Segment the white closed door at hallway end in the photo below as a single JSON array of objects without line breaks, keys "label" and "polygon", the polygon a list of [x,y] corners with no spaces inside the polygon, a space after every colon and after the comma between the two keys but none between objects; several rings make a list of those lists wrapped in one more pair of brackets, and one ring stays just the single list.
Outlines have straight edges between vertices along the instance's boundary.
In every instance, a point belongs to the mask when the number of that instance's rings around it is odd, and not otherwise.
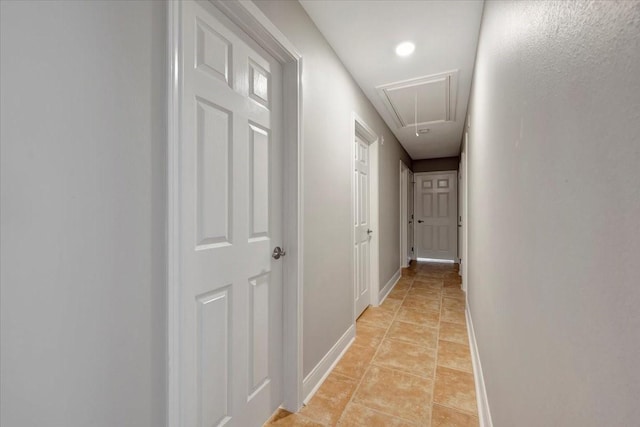
[{"label": "white closed door at hallway end", "polygon": [[370,160],[368,143],[356,135],[355,140],[354,179],[354,234],[355,238],[354,253],[354,273],[355,315],[356,319],[370,305],[370,268],[371,238],[370,207]]},{"label": "white closed door at hallway end", "polygon": [[181,1],[181,59],[182,91],[180,101],[181,132],[179,157],[180,197],[179,231],[180,235],[180,425],[185,427],[242,426],[261,426],[282,402],[282,295],[284,258],[274,259],[272,252],[276,246],[282,246],[283,162],[282,126],[282,76],[280,64],[263,50],[209,2]]},{"label": "white closed door at hallway end", "polygon": [[455,261],[457,256],[457,172],[429,173],[415,173],[415,197],[414,212],[415,238],[414,242],[418,258],[424,258]]}]

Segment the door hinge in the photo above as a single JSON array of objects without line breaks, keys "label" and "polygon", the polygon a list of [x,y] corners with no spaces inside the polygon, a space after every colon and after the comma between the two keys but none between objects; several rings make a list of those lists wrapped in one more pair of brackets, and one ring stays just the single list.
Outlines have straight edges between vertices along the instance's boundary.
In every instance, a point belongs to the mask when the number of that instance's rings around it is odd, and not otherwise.
[{"label": "door hinge", "polygon": [[411,247],[411,252],[414,252],[414,247]]}]

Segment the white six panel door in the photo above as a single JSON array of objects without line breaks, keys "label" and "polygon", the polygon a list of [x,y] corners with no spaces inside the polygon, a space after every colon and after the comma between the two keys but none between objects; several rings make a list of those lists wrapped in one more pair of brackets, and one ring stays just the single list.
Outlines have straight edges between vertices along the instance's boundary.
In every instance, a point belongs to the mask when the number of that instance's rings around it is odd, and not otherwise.
[{"label": "white six panel door", "polygon": [[183,1],[182,10],[182,75],[180,176],[181,290],[181,416],[184,427],[243,426],[260,426],[282,402],[282,260],[271,259],[274,246],[282,246],[282,129],[281,66],[208,2]]},{"label": "white six panel door", "polygon": [[438,173],[415,174],[415,192],[414,221],[416,235],[415,244],[418,258],[427,258],[447,260],[455,260],[457,255],[457,193],[456,189],[457,175],[454,171]]},{"label": "white six panel door", "polygon": [[369,172],[370,168],[369,147],[366,141],[356,136],[355,141],[354,178],[355,182],[354,207],[355,218],[354,225],[355,241],[354,254],[355,264],[354,268],[355,280],[355,311],[356,319],[367,308],[370,303],[370,242],[371,238],[369,230],[370,230]]}]

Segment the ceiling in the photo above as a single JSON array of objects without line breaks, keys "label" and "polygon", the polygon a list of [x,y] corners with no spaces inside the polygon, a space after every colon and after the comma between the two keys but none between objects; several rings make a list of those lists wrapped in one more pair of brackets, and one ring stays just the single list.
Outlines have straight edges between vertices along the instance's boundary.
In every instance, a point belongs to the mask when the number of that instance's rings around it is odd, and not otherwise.
[{"label": "ceiling", "polygon": [[[482,0],[456,1],[425,0],[421,1],[343,0],[299,0],[302,5],[370,100],[401,143],[414,160],[459,155],[471,84],[483,4]],[[416,46],[415,52],[409,57],[398,57],[395,52],[396,45],[407,40],[414,42]],[[417,104],[418,129],[430,129],[416,137],[415,112]],[[393,88],[391,83],[405,82]],[[392,108],[388,108],[391,103],[398,103]],[[453,76],[443,82],[447,75]]]}]

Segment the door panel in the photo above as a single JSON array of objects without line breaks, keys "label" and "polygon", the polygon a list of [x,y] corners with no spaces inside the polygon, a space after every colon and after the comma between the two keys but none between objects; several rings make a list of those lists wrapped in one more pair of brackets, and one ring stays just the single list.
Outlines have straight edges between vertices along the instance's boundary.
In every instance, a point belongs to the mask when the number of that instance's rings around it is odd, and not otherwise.
[{"label": "door panel", "polygon": [[[229,394],[229,360],[228,356],[230,347],[229,312],[229,287],[224,287],[215,292],[197,298],[198,334],[198,355],[197,373],[199,394],[198,407],[199,424],[218,425],[222,424],[230,419]],[[209,356],[216,353],[221,355],[215,359]]]},{"label": "door panel", "polygon": [[282,245],[282,129],[281,66],[243,33],[209,2],[183,1],[182,10],[182,80],[180,160],[181,308],[181,423],[185,426],[238,426],[261,425],[282,402],[282,274],[284,259],[276,260],[271,257],[272,248]]},{"label": "door panel", "polygon": [[422,204],[423,209],[422,211],[425,217],[432,217],[433,207],[432,198],[433,200],[433,195],[429,193],[427,193],[423,195]]},{"label": "door panel", "polygon": [[354,177],[355,181],[354,197],[355,215],[354,233],[355,239],[354,257],[355,263],[354,269],[355,295],[355,312],[356,318],[365,310],[370,303],[370,235],[368,231],[370,228],[369,173],[370,168],[369,159],[369,146],[365,141],[356,136],[355,141]]},{"label": "door panel", "polygon": [[428,250],[432,250],[433,248],[433,230],[434,226],[430,225],[426,225],[417,228],[423,230],[422,248]]},{"label": "door panel", "polygon": [[429,174],[414,174],[416,183],[415,192],[415,225],[417,257],[450,260],[455,260],[457,253],[457,195],[456,191],[457,177],[456,172],[431,173]]},{"label": "door panel", "polygon": [[449,193],[438,193],[437,196],[438,200],[437,204],[438,210],[438,217],[440,218],[444,218],[449,216]]}]

